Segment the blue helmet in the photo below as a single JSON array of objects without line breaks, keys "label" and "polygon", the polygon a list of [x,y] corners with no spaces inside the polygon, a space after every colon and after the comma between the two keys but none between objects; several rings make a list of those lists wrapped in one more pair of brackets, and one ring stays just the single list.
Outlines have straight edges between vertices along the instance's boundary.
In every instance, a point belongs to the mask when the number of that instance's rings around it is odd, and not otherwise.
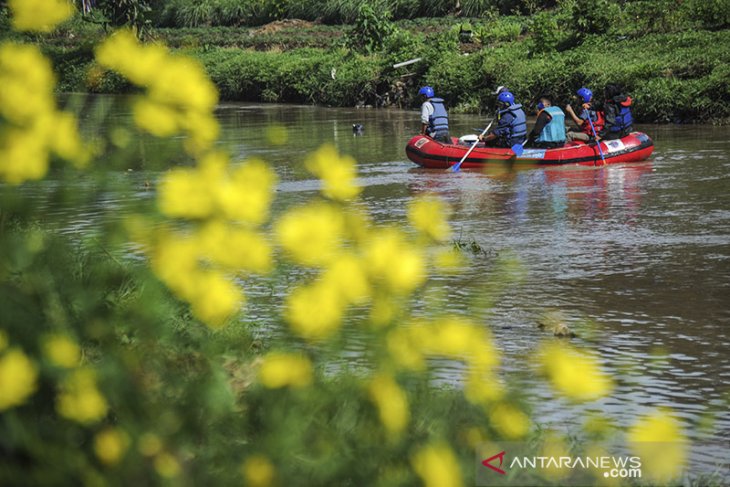
[{"label": "blue helmet", "polygon": [[434,97],[435,93],[432,87],[428,86],[425,86],[419,89],[419,95],[424,95],[429,98],[430,98]]},{"label": "blue helmet", "polygon": [[497,100],[499,101],[510,105],[514,104],[514,96],[511,92],[507,91],[503,91],[498,95]]},{"label": "blue helmet", "polygon": [[591,90],[587,88],[583,87],[581,87],[576,93],[578,96],[582,98],[584,103],[588,103],[592,100],[593,94]]}]

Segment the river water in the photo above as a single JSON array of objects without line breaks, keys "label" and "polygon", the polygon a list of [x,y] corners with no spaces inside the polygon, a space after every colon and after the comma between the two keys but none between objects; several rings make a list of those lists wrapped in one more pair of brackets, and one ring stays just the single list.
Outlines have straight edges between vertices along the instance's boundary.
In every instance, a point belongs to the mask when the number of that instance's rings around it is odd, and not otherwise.
[{"label": "river water", "polygon": [[[668,406],[682,419],[686,434],[699,444],[701,471],[709,472],[719,468],[726,476],[730,455],[730,359],[730,128],[706,126],[636,126],[654,139],[656,150],[648,162],[592,168],[559,167],[489,175],[472,171],[452,172],[419,169],[405,157],[404,145],[420,126],[417,111],[336,109],[306,106],[222,104],[217,112],[223,127],[223,142],[237,157],[260,156],[273,164],[280,178],[279,201],[287,205],[306,200],[316,192],[319,185],[300,168],[304,155],[326,141],[334,143],[341,152],[356,157],[364,201],[376,222],[401,222],[409,199],[425,192],[434,193],[451,203],[454,238],[480,251],[470,253],[468,270],[458,277],[442,278],[450,291],[442,303],[445,311],[460,314],[490,282],[496,255],[514,255],[522,262],[525,279],[506,288],[485,321],[502,349],[505,372],[524,371],[530,355],[549,333],[536,327],[545,311],[559,312],[568,326],[578,334],[573,343],[596,350],[605,369],[616,378],[617,386],[609,398],[583,406],[583,411],[602,411],[621,427],[631,424],[638,416],[657,407]],[[538,378],[522,374],[531,391],[530,402],[545,425],[568,429],[579,422],[575,407],[569,410]],[[470,134],[485,123],[482,117],[455,114],[451,120],[452,135]],[[247,320],[272,316],[268,294],[252,291]],[[284,146],[271,146],[262,135],[272,122],[285,126],[290,138]],[[85,208],[67,217],[74,232],[93,226],[95,208]],[[438,372],[439,381],[457,382],[461,372],[456,364],[443,363]],[[128,109],[118,104],[111,113],[121,119],[129,117]],[[352,124],[363,124],[363,136],[353,136]],[[708,418],[715,418],[712,429],[700,428]],[[137,175],[142,180],[155,180],[157,173]],[[140,191],[141,197],[150,197],[151,191]]]}]

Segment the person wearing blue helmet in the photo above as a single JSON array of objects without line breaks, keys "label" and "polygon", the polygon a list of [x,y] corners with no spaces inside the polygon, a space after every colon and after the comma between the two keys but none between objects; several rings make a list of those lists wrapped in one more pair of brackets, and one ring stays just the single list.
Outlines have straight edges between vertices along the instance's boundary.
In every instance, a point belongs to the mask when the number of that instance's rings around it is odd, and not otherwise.
[{"label": "person wearing blue helmet", "polygon": [[578,127],[578,130],[571,130],[567,132],[566,137],[568,141],[580,140],[581,141],[588,141],[593,139],[594,135],[593,130],[597,135],[604,127],[604,118],[602,113],[594,108],[593,103],[593,94],[591,90],[582,86],[576,93],[578,99],[583,106],[579,115],[577,115],[569,103],[566,107],[566,112]]},{"label": "person wearing blue helmet", "polygon": [[447,143],[451,143],[448,126],[448,114],[443,99],[435,97],[435,93],[432,87],[428,86],[424,86],[419,91],[419,95],[423,96],[423,102],[421,108],[421,134],[429,136],[438,142]]},{"label": "person wearing blue helmet", "polygon": [[517,144],[523,143],[527,134],[527,128],[526,117],[521,104],[515,103],[514,96],[511,92],[504,90],[497,95],[497,103],[498,109],[496,117],[497,121],[497,125],[485,136],[480,136],[480,140],[484,141],[486,146],[509,148]]}]

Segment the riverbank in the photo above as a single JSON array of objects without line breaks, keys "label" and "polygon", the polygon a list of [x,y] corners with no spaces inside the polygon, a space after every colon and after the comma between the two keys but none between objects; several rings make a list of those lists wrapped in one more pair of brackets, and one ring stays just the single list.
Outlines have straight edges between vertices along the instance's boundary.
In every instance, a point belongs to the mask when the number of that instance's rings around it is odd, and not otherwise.
[{"label": "riverbank", "polygon": [[[258,27],[157,28],[149,30],[149,36],[201,61],[218,87],[222,100],[307,103],[331,106],[417,107],[417,87],[426,84],[433,85],[454,112],[476,113],[494,110],[493,88],[506,84],[521,102],[531,107],[540,93],[551,92],[562,105],[570,101],[570,95],[583,84],[598,92],[608,82],[620,83],[635,100],[634,114],[639,122],[730,124],[730,30],[694,29],[669,32],[640,32],[638,24],[597,35],[548,35],[543,31],[559,21],[559,12],[553,17],[504,16],[489,20],[455,18],[406,20],[394,22],[376,49],[359,49],[350,42],[356,27],[345,25],[328,25],[298,20],[284,20]],[[87,91],[97,93],[125,93],[131,89],[121,78],[94,65],[93,49],[103,35],[101,28],[75,20],[51,36],[33,36],[51,58],[60,76],[59,87],[65,91]],[[418,57],[420,61],[398,68],[392,66]]]}]

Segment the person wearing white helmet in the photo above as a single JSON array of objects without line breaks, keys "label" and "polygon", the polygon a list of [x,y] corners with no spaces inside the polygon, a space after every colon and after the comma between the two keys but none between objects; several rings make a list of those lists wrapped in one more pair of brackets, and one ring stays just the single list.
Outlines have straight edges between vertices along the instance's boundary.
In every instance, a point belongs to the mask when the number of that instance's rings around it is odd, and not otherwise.
[{"label": "person wearing white helmet", "polygon": [[451,143],[448,126],[448,114],[443,99],[435,97],[435,93],[433,88],[429,86],[424,86],[418,91],[424,100],[421,107],[421,134],[429,136],[438,142],[447,143]]}]

